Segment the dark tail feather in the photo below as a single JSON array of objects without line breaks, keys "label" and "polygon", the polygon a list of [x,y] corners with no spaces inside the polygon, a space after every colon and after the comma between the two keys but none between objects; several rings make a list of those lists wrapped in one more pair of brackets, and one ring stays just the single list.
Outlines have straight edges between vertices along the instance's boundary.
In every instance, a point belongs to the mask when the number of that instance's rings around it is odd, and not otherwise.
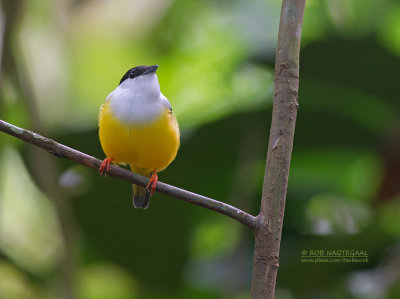
[{"label": "dark tail feather", "polygon": [[[148,190],[144,187],[133,184],[132,194],[133,204],[135,208],[140,208],[147,209],[149,205],[150,195],[150,190]],[[151,171],[147,169],[140,168],[134,167],[131,166],[131,170],[135,173],[146,177],[150,177],[151,173]]]},{"label": "dark tail feather", "polygon": [[147,209],[149,205],[150,195],[150,190],[148,190],[143,187],[135,185],[132,185],[133,189],[132,195],[133,199],[133,204],[135,208],[140,208]]}]

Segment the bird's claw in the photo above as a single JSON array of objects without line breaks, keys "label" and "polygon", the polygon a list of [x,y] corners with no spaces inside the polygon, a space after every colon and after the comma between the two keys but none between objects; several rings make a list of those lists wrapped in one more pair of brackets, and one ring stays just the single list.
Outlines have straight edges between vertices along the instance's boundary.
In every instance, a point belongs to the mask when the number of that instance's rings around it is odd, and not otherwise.
[{"label": "bird's claw", "polygon": [[108,172],[110,168],[110,164],[112,163],[113,159],[108,157],[104,159],[98,171],[98,172],[100,175],[100,176],[104,174],[106,178],[107,176],[107,172]]},{"label": "bird's claw", "polygon": [[150,190],[150,195],[153,195],[154,191],[155,193],[156,185],[158,180],[158,176],[156,171],[154,171],[151,177],[147,186],[146,185],[146,189]]}]

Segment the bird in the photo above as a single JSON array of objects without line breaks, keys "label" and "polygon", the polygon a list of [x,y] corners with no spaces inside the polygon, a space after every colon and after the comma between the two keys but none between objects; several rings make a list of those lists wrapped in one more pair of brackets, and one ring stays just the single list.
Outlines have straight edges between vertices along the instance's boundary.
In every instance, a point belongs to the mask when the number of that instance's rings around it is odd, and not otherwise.
[{"label": "bird", "polygon": [[102,148],[106,156],[99,169],[100,175],[105,174],[109,171],[111,163],[129,165],[132,172],[150,178],[147,188],[133,184],[132,189],[133,204],[135,208],[148,209],[150,196],[154,193],[158,179],[158,173],[166,168],[176,157],[180,144],[180,132],[177,120],[172,111],[171,105],[167,98],[162,94],[156,72],[159,65],[141,65],[129,69],[123,76],[118,86],[107,97],[105,103],[101,105],[98,119],[99,129],[99,137]]}]

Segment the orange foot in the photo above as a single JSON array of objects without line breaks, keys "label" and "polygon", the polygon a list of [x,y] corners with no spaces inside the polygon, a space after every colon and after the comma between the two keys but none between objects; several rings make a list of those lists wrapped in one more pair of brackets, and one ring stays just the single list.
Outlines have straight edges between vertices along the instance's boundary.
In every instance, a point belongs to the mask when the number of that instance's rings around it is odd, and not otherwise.
[{"label": "orange foot", "polygon": [[110,168],[110,164],[112,163],[114,159],[112,158],[108,158],[108,157],[104,159],[98,171],[98,172],[100,175],[100,176],[104,174],[105,176],[106,178],[107,176],[107,172],[108,172]]},{"label": "orange foot", "polygon": [[150,195],[153,195],[154,191],[155,193],[156,185],[158,180],[158,176],[156,171],[153,171],[152,175],[148,184],[146,187],[146,189],[149,189],[151,186],[151,191]]}]

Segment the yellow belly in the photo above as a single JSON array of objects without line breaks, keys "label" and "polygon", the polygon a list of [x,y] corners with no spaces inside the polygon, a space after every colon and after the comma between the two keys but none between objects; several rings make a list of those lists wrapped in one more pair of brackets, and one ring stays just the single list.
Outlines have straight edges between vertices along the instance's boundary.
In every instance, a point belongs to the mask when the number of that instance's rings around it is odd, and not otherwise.
[{"label": "yellow belly", "polygon": [[123,164],[129,164],[133,169],[138,168],[160,171],[166,168],[174,159],[180,144],[179,137],[179,129],[176,119],[167,108],[157,119],[152,122],[141,125],[136,125],[123,123],[114,117],[107,101],[101,108],[99,118],[99,136],[102,147],[107,157],[114,159],[115,162]]}]

